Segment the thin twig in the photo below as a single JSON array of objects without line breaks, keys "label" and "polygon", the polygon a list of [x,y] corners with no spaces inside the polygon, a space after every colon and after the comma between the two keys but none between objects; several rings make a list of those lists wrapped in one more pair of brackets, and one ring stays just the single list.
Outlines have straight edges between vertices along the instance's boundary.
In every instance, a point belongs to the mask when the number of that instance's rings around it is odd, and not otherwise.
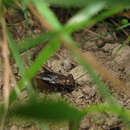
[{"label": "thin twig", "polygon": [[5,112],[3,118],[1,126],[1,130],[5,129],[4,128],[5,119],[8,111],[9,100],[10,90],[10,71],[9,67],[10,69],[9,58],[9,52],[8,45],[8,41],[6,33],[6,23],[4,18],[2,16],[1,21],[2,29],[3,37],[3,41],[0,41],[0,43],[2,47],[2,54],[4,65],[3,80],[3,84],[4,84],[3,88],[4,100],[5,107],[4,108]]}]

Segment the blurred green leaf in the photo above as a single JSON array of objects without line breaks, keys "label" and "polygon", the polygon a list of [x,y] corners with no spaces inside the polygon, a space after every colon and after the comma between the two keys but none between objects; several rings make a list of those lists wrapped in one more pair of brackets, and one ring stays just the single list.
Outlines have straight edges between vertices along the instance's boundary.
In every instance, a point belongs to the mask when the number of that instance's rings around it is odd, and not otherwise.
[{"label": "blurred green leaf", "polygon": [[73,29],[73,31],[75,31],[79,29],[87,24],[91,24],[92,23],[88,23],[92,17],[93,16],[99,12],[99,11],[103,9],[105,4],[102,2],[97,2],[94,4],[90,5],[82,10],[69,20],[66,26],[67,26],[68,30]]},{"label": "blurred green leaf", "polygon": [[83,108],[82,111],[84,114],[85,115],[90,114],[96,112],[102,112],[115,114],[119,116],[121,118],[123,118],[121,119],[125,122],[129,122],[130,120],[130,110],[129,110],[125,108],[118,107],[109,105],[105,105],[102,104],[98,105],[92,105],[88,107]]},{"label": "blurred green leaf", "polygon": [[48,32],[37,34],[36,36],[32,37],[27,37],[26,39],[19,41],[17,41],[17,44],[16,44],[20,54],[21,53],[22,53],[29,50],[30,49],[42,44],[46,44],[44,43],[49,42],[49,40],[58,35],[62,32],[59,31],[57,32]]},{"label": "blurred green leaf", "polygon": [[61,31],[62,29],[62,25],[61,25],[56,17],[52,11],[49,10],[51,9],[49,9],[44,1],[45,0],[41,1],[43,0],[31,0],[38,10],[41,15],[44,16],[44,17],[51,26],[50,27],[52,31]]},{"label": "blurred green leaf", "polygon": [[45,32],[47,33],[42,33],[37,35],[33,37],[28,37],[25,39],[21,41],[18,41],[17,43],[17,47],[19,51],[19,53],[22,53],[32,48],[37,46],[38,45],[43,44],[47,41],[53,37],[57,35],[57,33]]},{"label": "blurred green leaf", "polygon": [[[10,92],[10,99],[9,97],[10,101],[9,103],[12,104],[15,99],[16,99],[18,95],[14,89],[13,88]],[[4,104],[1,105],[4,106]]]},{"label": "blurred green leaf", "polygon": [[[16,63],[18,66],[21,76],[24,78],[25,72],[26,72],[26,68],[25,68],[19,53],[15,43],[12,36],[11,35],[11,34],[8,29],[8,41],[12,52],[13,56],[15,59]],[[24,88],[26,85],[28,92],[28,94],[31,96],[29,97],[34,96],[34,92],[30,81],[26,79],[26,84],[23,85],[25,85]],[[14,92],[14,95],[11,94],[11,96],[15,97],[16,96]],[[11,103],[11,100],[10,101]]]},{"label": "blurred green leaf", "polygon": [[41,129],[44,130],[51,130],[49,128],[49,124],[48,123],[44,121],[45,122],[41,121],[43,122],[40,122]]},{"label": "blurred green leaf", "polygon": [[29,22],[28,24],[29,20],[28,15],[28,10],[26,5],[24,1],[25,0],[19,0],[22,6],[23,14],[24,12],[25,24],[26,32],[26,36],[28,36]]},{"label": "blurred green leaf", "polygon": [[[64,7],[64,6],[67,7],[81,7],[88,6],[89,5],[97,2],[97,0],[70,0],[72,1],[68,0],[44,0],[45,2],[50,4],[51,5],[56,5]],[[113,7],[114,6],[115,7],[119,6],[123,6],[127,7],[130,6],[130,4],[129,0],[121,0],[123,1],[115,0],[98,0],[98,2],[103,2],[104,3],[105,1],[106,6]]]},{"label": "blurred green leaf", "polygon": [[16,63],[18,66],[19,70],[21,74],[21,75],[25,75],[23,74],[27,71],[26,70],[24,66],[23,62],[21,58],[17,47],[14,40],[13,39],[13,38],[10,32],[9,31],[8,29],[8,40],[10,48],[14,58],[15,58]]},{"label": "blurred green leaf", "polygon": [[[94,13],[96,14],[96,12],[92,12],[90,16],[88,15],[87,14],[86,9],[87,11],[87,7],[84,11],[81,11],[81,15],[85,16],[82,18],[84,19],[82,19],[77,22],[75,20],[75,17],[77,17],[76,20],[77,18],[78,20],[78,15],[79,17],[80,19],[80,15],[77,14],[77,15],[71,18],[70,21],[69,20],[67,24],[66,22],[65,29],[66,31],[70,33],[71,33],[78,30],[83,28],[84,27],[88,27],[92,26],[98,22],[101,21],[110,16],[117,13],[118,11],[119,13],[122,9],[123,8],[118,8],[104,11],[100,13],[101,14],[94,16],[96,17],[91,17],[95,14]],[[88,9],[88,13],[89,15],[89,11]],[[71,23],[71,21],[72,21],[74,22]],[[85,13],[86,11],[86,15]],[[74,17],[74,21],[73,19]]]},{"label": "blurred green leaf", "polygon": [[16,104],[11,106],[8,113],[8,117],[12,117],[15,116],[21,118],[30,119],[48,121],[58,122],[61,121],[76,121],[74,120],[78,121],[82,118],[83,114],[83,113],[73,106],[63,100],[59,99],[54,99],[45,98],[41,99],[38,99],[32,102],[30,100],[22,104]]},{"label": "blurred green leaf", "polygon": [[7,7],[8,9],[8,7],[19,8],[13,1],[14,0],[3,0],[3,2],[6,8]]}]

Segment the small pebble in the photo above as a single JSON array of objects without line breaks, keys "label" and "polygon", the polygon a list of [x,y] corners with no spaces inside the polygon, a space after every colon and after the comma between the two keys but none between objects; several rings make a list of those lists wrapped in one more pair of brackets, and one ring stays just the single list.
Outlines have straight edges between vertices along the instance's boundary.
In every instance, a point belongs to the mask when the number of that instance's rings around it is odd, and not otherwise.
[{"label": "small pebble", "polygon": [[63,62],[63,66],[66,71],[67,71],[71,70],[72,66],[71,61],[69,59],[65,59]]},{"label": "small pebble", "polygon": [[10,129],[11,130],[18,130],[17,126],[13,125]]},{"label": "small pebble", "polygon": [[82,119],[80,126],[81,130],[86,130],[90,128],[90,121],[87,119],[83,120]]}]

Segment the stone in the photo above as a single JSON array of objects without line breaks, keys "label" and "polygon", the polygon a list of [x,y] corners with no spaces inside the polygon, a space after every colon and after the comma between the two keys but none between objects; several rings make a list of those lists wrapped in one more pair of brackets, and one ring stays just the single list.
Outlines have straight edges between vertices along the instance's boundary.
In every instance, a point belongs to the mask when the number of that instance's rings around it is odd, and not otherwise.
[{"label": "stone", "polygon": [[130,47],[128,46],[126,46],[120,49],[120,50],[115,57],[116,52],[120,46],[117,47],[113,50],[112,55],[115,56],[114,60],[116,63],[125,67],[128,66],[130,66]]},{"label": "stone", "polygon": [[79,98],[83,97],[84,96],[81,90],[77,91],[73,91],[72,94],[74,97]]},{"label": "stone", "polygon": [[86,120],[82,120],[80,125],[80,129],[82,130],[86,130],[90,128],[90,123],[89,119],[84,119]]},{"label": "stone", "polygon": [[63,62],[63,66],[66,71],[67,71],[71,70],[72,66],[71,61],[70,59],[65,59]]},{"label": "stone", "polygon": [[109,43],[105,43],[105,46],[102,48],[104,52],[108,52],[112,53],[112,50],[120,44],[117,43],[113,44]]},{"label": "stone", "polygon": [[95,88],[91,87],[90,87],[86,85],[83,89],[83,92],[91,97],[93,97],[96,93]]},{"label": "stone", "polygon": [[91,81],[91,79],[85,69],[80,65],[76,67],[69,72],[73,75],[74,79],[78,82],[77,83],[81,85],[86,84],[86,83]]},{"label": "stone", "polygon": [[105,44],[105,42],[103,40],[99,39],[98,39],[96,43],[96,45],[98,48],[102,48]]},{"label": "stone", "polygon": [[9,129],[12,130],[18,130],[18,127],[15,125],[14,125]]}]

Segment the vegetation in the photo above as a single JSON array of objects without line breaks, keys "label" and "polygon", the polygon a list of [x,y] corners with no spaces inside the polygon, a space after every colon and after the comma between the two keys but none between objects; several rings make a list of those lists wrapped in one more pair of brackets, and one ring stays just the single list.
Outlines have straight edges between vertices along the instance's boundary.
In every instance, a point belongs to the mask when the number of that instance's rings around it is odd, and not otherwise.
[{"label": "vegetation", "polygon": [[[97,63],[93,59],[91,63],[91,54],[88,58],[84,56],[71,36],[73,32],[77,31],[85,27],[90,27],[102,20],[125,9],[129,8],[129,0],[118,1],[116,0],[95,0],[91,1],[87,0],[50,0],[30,0],[26,1],[16,0],[0,0],[0,20],[2,29],[3,37],[0,42],[2,50],[2,54],[4,66],[4,73],[3,77],[4,85],[4,102],[0,108],[0,114],[2,118],[2,130],[6,118],[11,118],[14,116],[21,118],[38,120],[39,121],[56,121],[54,122],[65,121],[72,122],[72,130],[77,130],[80,122],[83,117],[87,114],[91,112],[102,112],[113,113],[119,116],[129,128],[128,122],[130,121],[130,110],[126,109],[119,105],[118,101],[111,95],[107,87],[100,78],[95,72],[92,64]],[[31,80],[52,55],[59,49],[62,44],[69,49],[76,58],[79,64],[81,64],[89,74],[93,81],[96,85],[102,96],[107,102],[109,104],[105,105],[101,104],[97,105],[87,106],[83,109],[79,109],[72,105],[67,101],[63,99],[56,99],[48,98],[44,97],[39,99],[36,92],[32,87]],[[28,19],[27,10],[29,9],[38,19],[42,25],[49,32],[39,34],[32,38],[28,37],[24,41],[19,42],[19,46],[17,46],[16,42],[13,38],[11,33],[6,24],[5,15],[6,11],[10,6],[14,8],[20,8],[24,13],[25,19],[28,24]],[[49,9],[50,5],[60,6],[68,8],[73,7],[78,7],[81,9],[69,20],[64,25],[60,23],[50,8]],[[20,54],[27,51],[32,48],[44,42],[45,41],[49,41],[47,45],[41,51],[38,56],[32,64],[30,64],[29,68],[26,68]],[[13,74],[9,62],[11,58],[14,58],[20,73],[21,79],[16,83],[16,87],[14,89],[10,89],[9,78]],[[16,103],[14,106],[13,102],[18,98],[20,93],[24,88],[27,88],[29,100],[22,103]],[[113,85],[120,85],[120,82],[116,83],[113,80]],[[10,49],[10,53],[9,55],[8,45]],[[129,24],[124,20],[123,23]]]}]

